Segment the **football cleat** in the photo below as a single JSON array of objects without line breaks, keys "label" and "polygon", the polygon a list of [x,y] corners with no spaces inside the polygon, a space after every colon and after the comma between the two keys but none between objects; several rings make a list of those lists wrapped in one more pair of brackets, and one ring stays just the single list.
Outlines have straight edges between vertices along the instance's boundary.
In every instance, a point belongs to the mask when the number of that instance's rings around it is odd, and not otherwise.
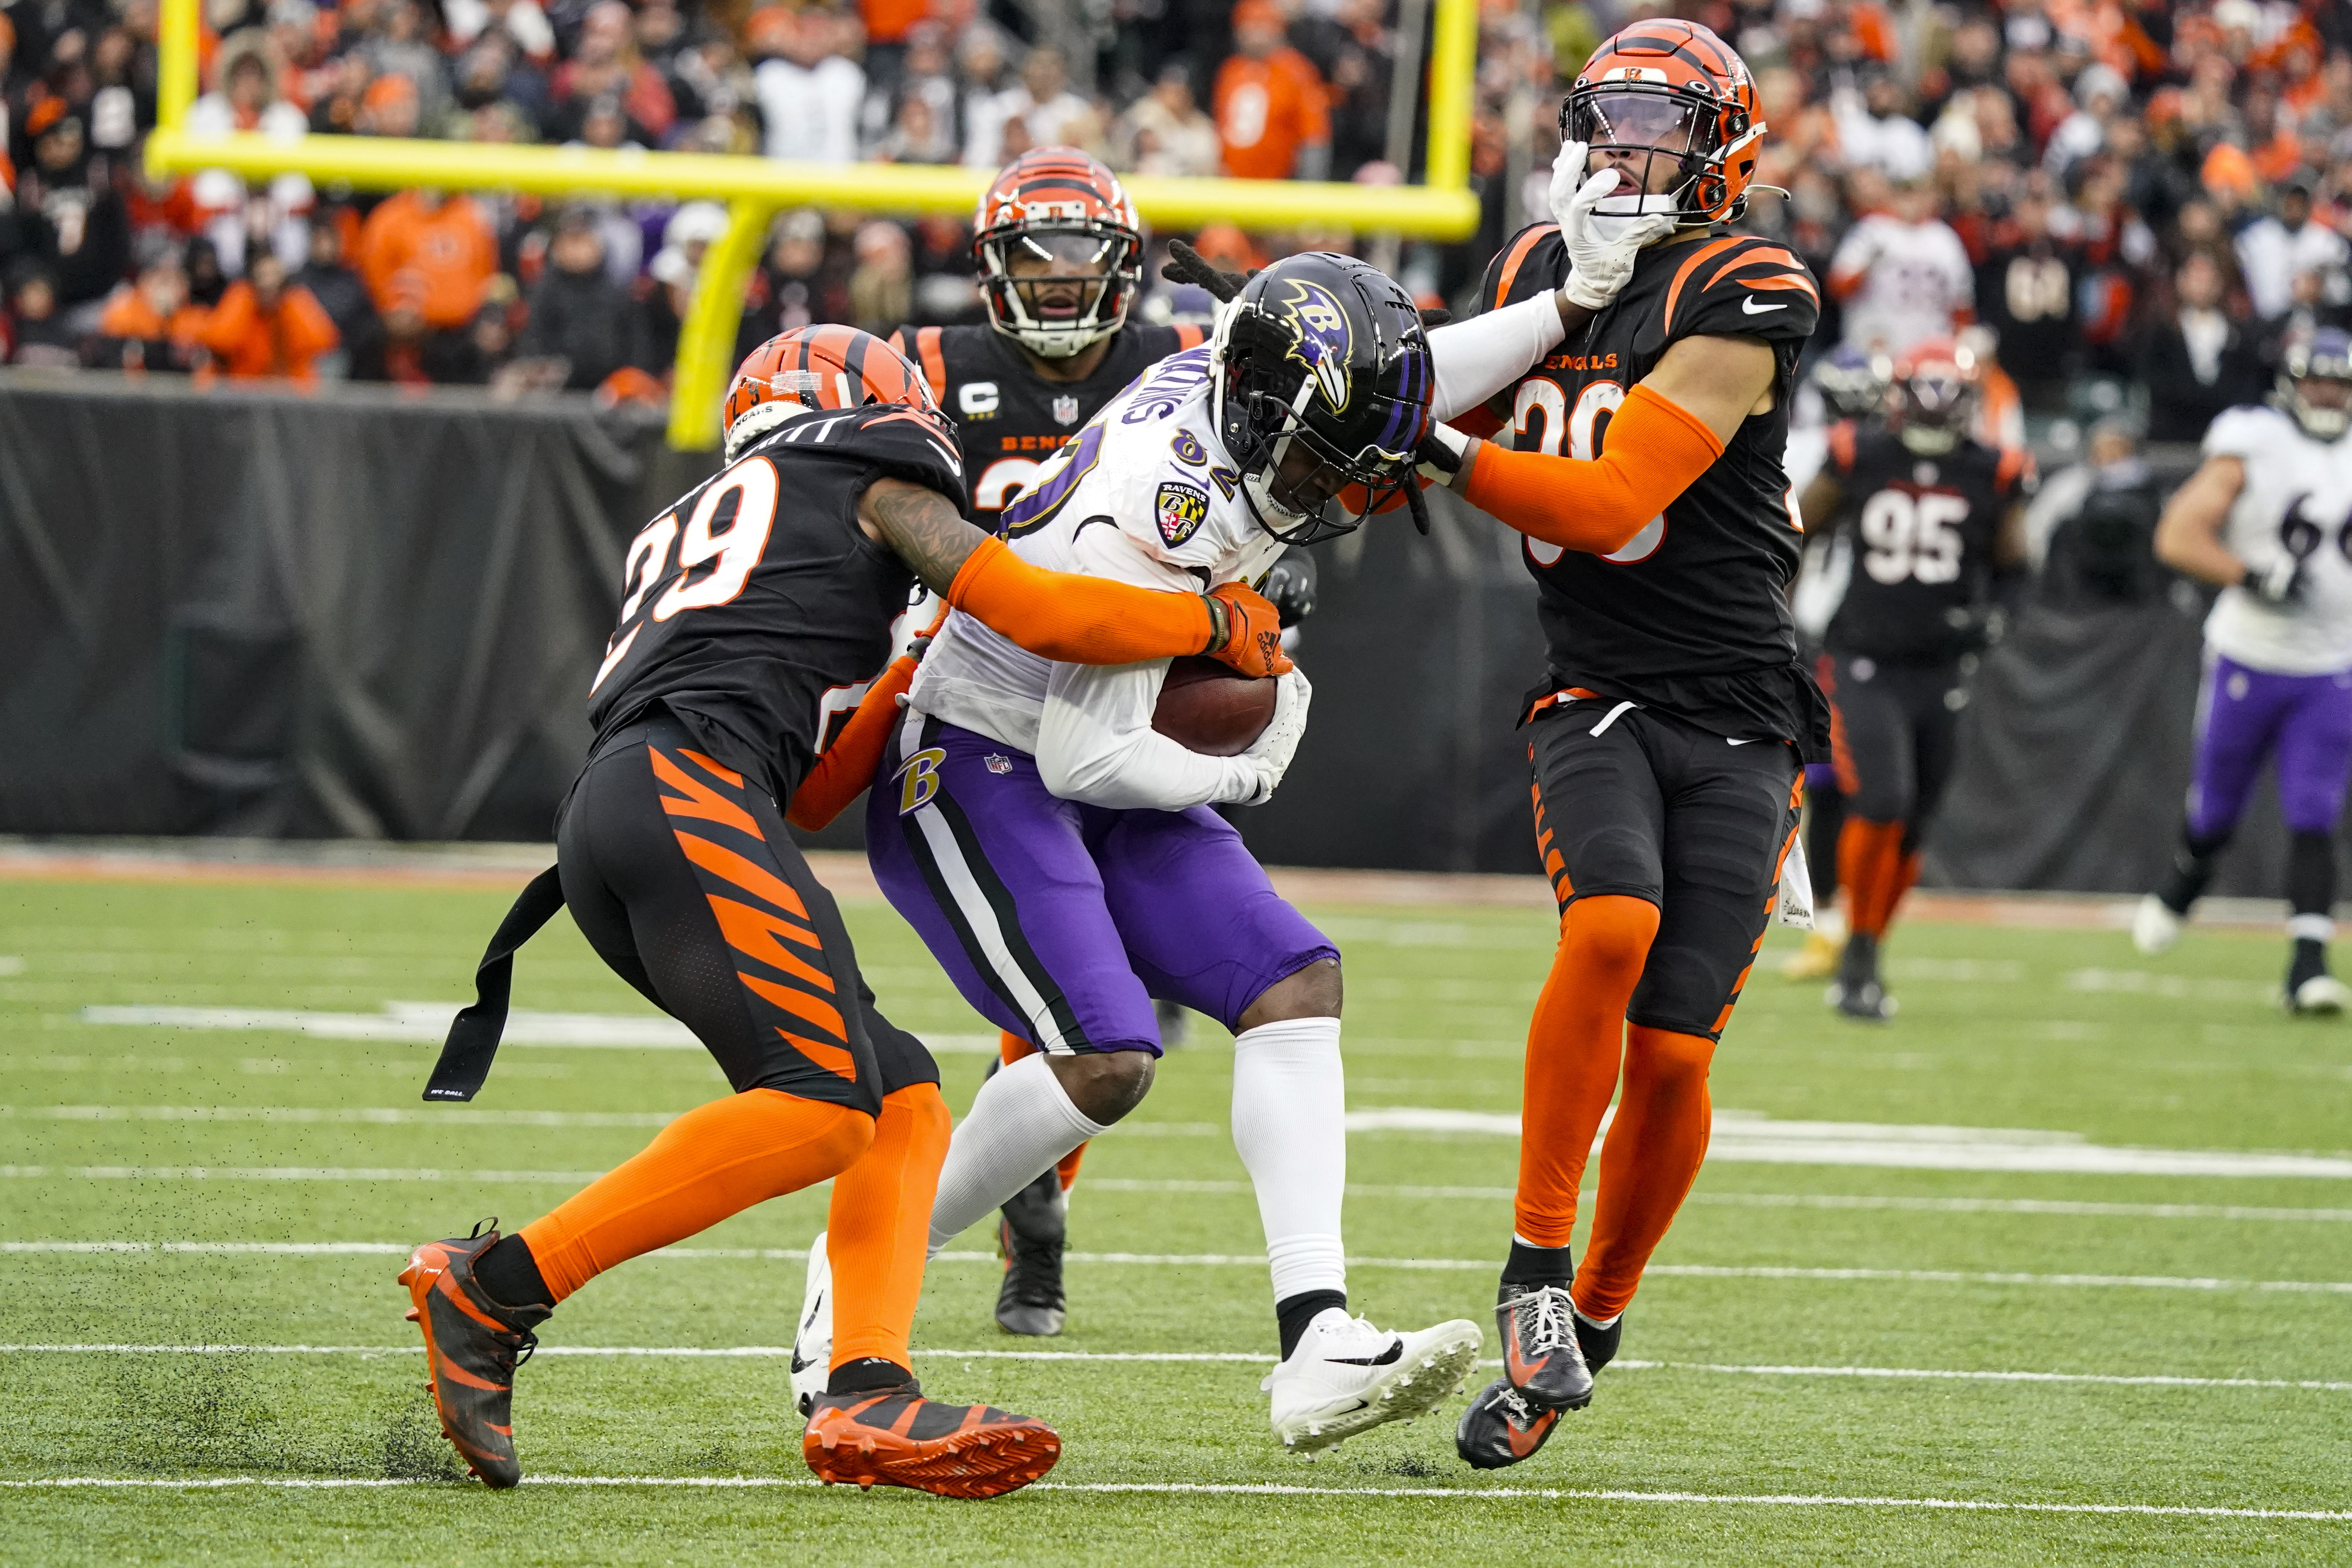
[{"label": "football cleat", "polygon": [[1413,1419],[1430,1411],[1458,1387],[1475,1361],[1484,1339],[1478,1326],[1465,1320],[1454,1320],[1412,1333],[1388,1332],[1334,1306],[1317,1315],[1289,1355],[1261,1382],[1261,1392],[1271,1394],[1271,1427],[1286,1449],[1313,1457],[1351,1436],[1388,1422]]},{"label": "football cleat", "polygon": [[1474,1397],[1457,1425],[1456,1453],[1467,1464],[1480,1469],[1502,1468],[1529,1458],[1542,1447],[1560,1419],[1561,1410],[1531,1404],[1507,1378],[1498,1378]]},{"label": "football cleat", "polygon": [[1549,1409],[1580,1409],[1591,1401],[1593,1382],[1572,1322],[1573,1308],[1568,1289],[1554,1285],[1529,1289],[1506,1281],[1499,1289],[1494,1315],[1503,1342],[1506,1380],[1532,1404]]},{"label": "football cleat", "polygon": [[550,1307],[509,1308],[488,1299],[473,1278],[472,1263],[500,1238],[495,1218],[478,1224],[468,1237],[424,1244],[415,1248],[397,1282],[408,1288],[413,1305],[405,1316],[422,1330],[432,1378],[429,1386],[444,1433],[474,1474],[492,1489],[512,1488],[523,1479],[512,1441],[511,1400],[514,1372],[537,1348],[534,1328],[552,1314]]},{"label": "football cleat", "polygon": [[2331,975],[2323,973],[2302,981],[2285,994],[2285,1005],[2290,1013],[2300,1016],[2331,1016],[2342,1014],[2352,1002],[2352,990]]},{"label": "football cleat", "polygon": [[804,1295],[790,1363],[792,1386],[796,1407],[804,1419],[813,1414],[816,1398],[824,1394],[828,1383],[834,1335],[833,1289],[824,1233],[820,1232],[812,1243],[808,1259]]},{"label": "football cleat", "polygon": [[1050,1168],[1003,1205],[997,1234],[1004,1271],[993,1316],[1002,1329],[1010,1334],[1049,1338],[1062,1333],[1066,1317],[1062,1263],[1066,1238],[1066,1201],[1060,1186],[1058,1170]]},{"label": "football cleat", "polygon": [[1896,1002],[1886,994],[1879,978],[1877,943],[1873,938],[1858,932],[1849,937],[1840,963],[1839,973],[1825,993],[1829,1005],[1848,1017],[1880,1023],[1891,1018],[1897,1010]]},{"label": "football cleat", "polygon": [[1044,1422],[985,1405],[954,1406],[923,1398],[917,1381],[889,1388],[817,1396],[803,1441],[803,1458],[813,1472],[827,1485],[897,1486],[956,1499],[990,1499],[1018,1489],[1044,1477],[1059,1459],[1060,1436]]},{"label": "football cleat", "polygon": [[2134,945],[2141,953],[2153,956],[2165,952],[2177,942],[2184,923],[2184,916],[2167,906],[2158,895],[2149,892],[2139,900],[2134,910],[2131,931]]},{"label": "football cleat", "polygon": [[1782,964],[1781,974],[1790,981],[1815,981],[1828,979],[1836,973],[1841,952],[1839,944],[1821,930],[1807,933],[1801,951]]}]

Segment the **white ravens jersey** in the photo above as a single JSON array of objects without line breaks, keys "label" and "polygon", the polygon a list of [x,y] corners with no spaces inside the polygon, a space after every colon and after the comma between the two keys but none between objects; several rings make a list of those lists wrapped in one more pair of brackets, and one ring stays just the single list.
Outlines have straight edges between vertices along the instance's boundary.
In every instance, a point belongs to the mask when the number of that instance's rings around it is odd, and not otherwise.
[{"label": "white ravens jersey", "polygon": [[[1240,492],[1240,479],[1216,437],[1210,410],[1210,350],[1202,346],[1164,358],[1116,397],[1051,458],[1002,512],[1002,531],[1010,546],[1034,566],[1196,595],[1226,582],[1259,582],[1285,547],[1259,526]],[[1033,753],[1054,667],[960,611],[951,615],[919,668],[908,698],[914,709]]]},{"label": "white ravens jersey", "polygon": [[2206,642],[2217,653],[2254,668],[2284,674],[2319,674],[2352,668],[2352,437],[2325,444],[2307,436],[2286,413],[2263,405],[2226,410],[2210,427],[2204,442],[2205,456],[2240,458],[2245,476],[2222,532],[2222,543],[2257,572],[2290,556],[2302,562],[2302,588],[2289,602],[2273,605],[2242,585],[2223,589],[2205,626]]}]

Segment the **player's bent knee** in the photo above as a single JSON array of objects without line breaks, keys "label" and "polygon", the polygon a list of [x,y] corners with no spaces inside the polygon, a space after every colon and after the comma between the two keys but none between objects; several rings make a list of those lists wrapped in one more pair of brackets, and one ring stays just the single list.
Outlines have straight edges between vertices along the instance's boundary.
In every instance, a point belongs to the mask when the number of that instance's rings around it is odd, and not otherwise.
[{"label": "player's bent knee", "polygon": [[1563,920],[1562,956],[1574,959],[1581,967],[1612,970],[1639,969],[1644,963],[1661,920],[1658,905],[1645,899],[1623,894],[1601,894],[1580,899],[1570,905]]},{"label": "player's bent knee", "polygon": [[1080,1113],[1095,1122],[1107,1125],[1118,1121],[1142,1101],[1155,1079],[1157,1058],[1142,1048],[1047,1056],[1047,1060],[1065,1093]]},{"label": "player's bent knee", "polygon": [[1269,986],[1243,1011],[1236,1022],[1241,1032],[1267,1024],[1304,1018],[1341,1016],[1344,994],[1341,966],[1338,959],[1319,959]]},{"label": "player's bent knee", "polygon": [[1649,1082],[1668,1087],[1706,1079],[1716,1045],[1705,1036],[1637,1026],[1629,1032],[1626,1069],[1629,1079],[1637,1076]]}]

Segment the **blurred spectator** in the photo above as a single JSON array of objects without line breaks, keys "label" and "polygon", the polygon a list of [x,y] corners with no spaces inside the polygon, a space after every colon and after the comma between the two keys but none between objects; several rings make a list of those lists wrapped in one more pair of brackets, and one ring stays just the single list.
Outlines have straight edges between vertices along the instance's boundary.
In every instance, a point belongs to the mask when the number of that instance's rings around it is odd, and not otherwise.
[{"label": "blurred spectator", "polygon": [[770,337],[824,320],[835,320],[846,311],[845,291],[836,308],[825,281],[826,237],[824,220],[816,212],[805,209],[784,216],[772,234],[767,254],[749,284],[739,341],[740,353]]},{"label": "blurred spectator", "polygon": [[192,303],[181,258],[169,247],[161,249],[141,272],[135,283],[118,286],[100,319],[91,361],[100,367],[130,370],[184,371],[191,368],[209,312]]},{"label": "blurred spectator", "polygon": [[1012,77],[1003,36],[983,21],[967,27],[958,51],[958,63],[966,89],[962,113],[963,163],[968,166],[994,171],[1009,160],[1004,150],[1004,127],[1016,104],[1027,94]]},{"label": "blurred spectator", "polygon": [[2210,252],[2194,252],[2182,262],[2174,277],[2175,309],[2149,323],[2143,335],[2137,377],[2147,389],[2150,401],[2148,437],[2158,442],[2200,441],[2213,418],[2230,406],[2259,401],[2266,390],[2266,377],[2251,335],[2224,311],[2225,286],[2221,265]]},{"label": "blurred spectator", "polygon": [[25,128],[32,145],[31,161],[18,174],[14,200],[20,248],[38,262],[53,308],[60,311],[105,297],[131,268],[128,212],[106,169],[92,161],[80,119],[68,111],[64,99],[51,97],[41,100],[25,115]]},{"label": "blurred spectator", "polygon": [[1152,89],[1131,105],[1115,127],[1115,166],[1139,174],[1169,176],[1204,176],[1218,174],[1222,150],[1216,125],[1196,104],[1190,68],[1180,63],[1164,68]]},{"label": "blurred spectator", "polygon": [[2346,269],[2352,249],[2342,234],[2315,219],[2313,210],[2313,186],[2306,179],[2286,184],[2279,193],[2276,216],[2258,217],[2240,231],[2234,243],[2243,281],[2257,316],[2266,320],[2282,317],[2294,305],[2294,286],[2297,274],[2315,273],[2322,277],[2330,305],[2352,301],[2352,284],[2346,283]]},{"label": "blurred spectator", "polygon": [[[191,134],[212,135],[236,131],[257,132],[279,140],[297,141],[308,134],[308,121],[301,110],[280,96],[275,46],[263,29],[248,28],[226,38],[215,57],[215,75],[224,87],[197,100],[189,110],[187,127]],[[242,267],[249,240],[258,238],[266,247],[299,249],[304,238],[301,218],[315,203],[310,181],[299,174],[280,175],[270,183],[265,203],[256,211],[247,184],[231,172],[215,169],[200,172],[191,183],[191,194],[209,236],[233,272]]]},{"label": "blurred spectator", "polygon": [[1024,122],[1030,146],[1071,145],[1094,149],[1101,139],[1102,130],[1088,101],[1068,89],[1066,64],[1060,51],[1047,45],[1031,48],[1023,64],[1020,86],[1007,97],[1004,106],[1007,118],[1017,116]]},{"label": "blurred spectator", "polygon": [[343,262],[343,226],[331,219],[310,225],[306,262],[293,279],[320,303],[336,328],[340,347],[322,358],[319,374],[331,378],[341,376],[361,380],[380,380],[383,377],[383,331],[375,305],[362,279]]},{"label": "blurred spectator", "polygon": [[550,382],[572,390],[591,390],[621,367],[646,365],[642,318],[627,290],[616,287],[605,274],[605,241],[595,213],[574,207],[563,213],[547,253],[548,269],[530,297],[529,320],[516,346],[521,359],[564,365],[560,381],[550,372]]},{"label": "blurred spectator", "polygon": [[840,51],[841,27],[834,14],[819,5],[797,12],[777,4],[755,11],[750,26],[754,52],[772,51],[753,70],[754,89],[766,128],[764,152],[771,158],[824,163],[850,163],[857,157],[857,125],[866,86],[864,72]]},{"label": "blurred spectator", "polygon": [[1998,363],[2018,384],[2027,407],[2041,413],[2063,412],[2080,353],[2080,258],[2075,247],[2055,237],[2051,231],[2052,203],[2045,192],[2029,188],[2020,198],[2010,220],[1995,227],[1992,243],[1976,271],[1975,295],[1983,321],[1996,333]]},{"label": "blurred spectator", "polygon": [[903,132],[908,104],[922,103],[929,121],[928,139],[922,144],[926,156],[892,158],[888,161],[935,163],[954,162],[958,156],[961,95],[948,52],[946,30],[937,22],[921,22],[906,31],[900,70],[888,83],[877,83],[867,98],[862,112],[861,134],[868,144],[877,148]]},{"label": "blurred spectator", "polygon": [[319,301],[301,285],[289,281],[285,265],[272,253],[256,255],[246,277],[230,287],[203,328],[202,341],[232,378],[276,377],[308,384],[317,380],[316,360],[338,346],[339,331]]},{"label": "blurred spectator", "polygon": [[437,122],[449,104],[446,68],[442,56],[427,37],[428,15],[417,0],[373,0],[373,27],[361,49],[377,78],[398,77],[405,79],[416,94],[418,117],[422,122]]},{"label": "blurred spectator", "polygon": [[1928,172],[1932,160],[1928,133],[1908,113],[1907,95],[1901,82],[1883,70],[1868,74],[1865,86],[1858,92],[1848,87],[1832,95],[1832,110],[1842,155],[1849,165],[1875,167],[1890,180],[1900,183],[1919,178]]},{"label": "blurred spectator", "polygon": [[1266,179],[1320,179],[1328,172],[1330,137],[1325,85],[1307,58],[1286,44],[1283,16],[1272,0],[1241,0],[1232,13],[1236,52],[1224,62],[1215,83],[1214,109],[1226,173],[1239,177]]},{"label": "blurred spectator", "polygon": [[2037,599],[2065,608],[2084,609],[2147,602],[2159,593],[2168,574],[2154,556],[2154,538],[2163,497],[2157,480],[2137,452],[2137,431],[2127,418],[2108,418],[2093,426],[2085,461],[2064,468],[2043,481],[2028,510],[2024,523],[2029,563],[2038,574]]},{"label": "blurred spectator", "polygon": [[442,13],[451,43],[461,47],[486,35],[505,37],[532,61],[545,61],[556,54],[556,35],[538,0],[442,0]]},{"label": "blurred spectator", "polygon": [[853,245],[856,264],[849,283],[850,323],[878,335],[888,331],[909,318],[912,309],[911,246],[905,230],[893,223],[869,222],[859,226]]},{"label": "blurred spectator", "polygon": [[226,292],[228,281],[215,246],[208,237],[199,236],[188,242],[184,259],[190,297],[194,303],[208,310],[218,303]]},{"label": "blurred spectator", "polygon": [[594,110],[625,115],[635,133],[629,139],[657,145],[677,121],[676,101],[665,79],[637,50],[630,8],[620,0],[600,0],[587,11],[572,59],[558,67],[550,82],[555,114],[554,135],[599,144],[597,138],[585,133],[584,122]]},{"label": "blurred spectator", "polygon": [[403,366],[387,366],[393,374],[438,379],[428,366],[453,363],[465,353],[459,342],[472,324],[497,265],[497,246],[479,205],[468,195],[429,190],[403,192],[379,204],[362,226],[353,259],[386,325],[388,336],[404,351]]},{"label": "blurred spectator", "polygon": [[8,278],[9,320],[8,363],[52,368],[71,368],[79,366],[79,334],[73,331],[60,312],[57,282],[39,261],[25,260],[13,268]]},{"label": "blurred spectator", "polygon": [[1973,314],[1974,276],[1965,247],[1952,228],[1937,216],[1937,192],[1924,178],[1905,183],[1895,192],[1890,211],[1865,216],[1851,229],[1836,251],[1827,280],[1828,289],[1844,306],[1843,342],[1867,352],[1898,354],[1916,342],[1949,335]]}]

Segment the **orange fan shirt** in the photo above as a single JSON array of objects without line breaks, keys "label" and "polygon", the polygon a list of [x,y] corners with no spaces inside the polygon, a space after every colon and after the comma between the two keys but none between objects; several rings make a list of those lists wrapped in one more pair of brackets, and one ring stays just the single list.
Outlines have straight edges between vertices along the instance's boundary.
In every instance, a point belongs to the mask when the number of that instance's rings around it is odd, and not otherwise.
[{"label": "orange fan shirt", "polygon": [[203,341],[221,361],[231,378],[278,377],[305,382],[314,379],[316,357],[335,348],[340,341],[339,330],[308,289],[291,283],[282,289],[275,309],[265,309],[251,284],[240,280],[226,290],[203,331]]},{"label": "orange fan shirt", "polygon": [[1311,63],[1299,52],[1286,47],[1261,59],[1237,54],[1227,58],[1215,79],[1213,107],[1227,173],[1237,177],[1272,179],[1290,178],[1302,145],[1328,142],[1329,129],[1324,84]]},{"label": "orange fan shirt", "polygon": [[402,192],[381,204],[363,224],[353,261],[380,310],[390,311],[405,293],[421,297],[423,314],[429,326],[446,331],[468,325],[481,305],[488,282],[497,268],[496,243],[482,210],[463,194],[450,194],[437,210],[428,210],[413,192]]}]

